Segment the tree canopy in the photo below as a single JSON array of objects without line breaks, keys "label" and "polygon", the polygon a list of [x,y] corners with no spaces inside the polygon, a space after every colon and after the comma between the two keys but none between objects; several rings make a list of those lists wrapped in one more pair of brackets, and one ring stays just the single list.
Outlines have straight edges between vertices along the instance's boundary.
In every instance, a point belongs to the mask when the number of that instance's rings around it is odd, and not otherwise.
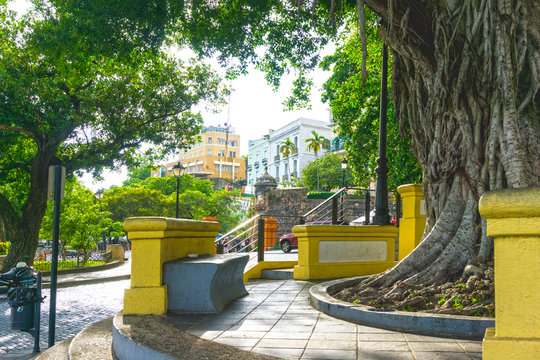
[{"label": "tree canopy", "polygon": [[[310,162],[307,166],[302,169],[302,184],[310,190],[315,190],[319,185],[321,190],[328,191],[342,186],[343,178],[343,172],[341,165],[342,157],[335,153],[327,153],[314,161]],[[356,183],[351,169],[347,168],[345,172],[345,186],[352,186]],[[319,175],[318,173],[318,169],[320,169]]]},{"label": "tree canopy", "polygon": [[[0,49],[0,213],[10,239],[15,239],[5,266],[10,266],[27,254],[32,259],[36,247],[41,220],[46,209],[47,168],[53,158],[57,156],[70,174],[83,169],[99,174],[103,168],[135,163],[138,155],[137,151],[144,142],[156,145],[146,156],[160,157],[194,143],[202,122],[200,114],[191,112],[193,106],[200,103],[221,102],[226,91],[220,84],[220,79],[208,66],[194,60],[185,63],[168,55],[161,46],[146,46],[152,39],[137,20],[133,23],[113,24],[123,29],[116,34],[94,26],[104,18],[86,18],[86,11],[92,12],[97,10],[83,6],[71,16],[64,16],[64,6],[72,6],[74,2],[45,2],[37,1],[30,13],[18,18],[7,10],[5,3],[0,4],[0,33],[3,39]],[[130,43],[122,31],[132,29],[132,25],[138,29],[129,36]],[[110,6],[119,6],[125,2],[114,2]],[[86,35],[94,37],[85,42]]]}]

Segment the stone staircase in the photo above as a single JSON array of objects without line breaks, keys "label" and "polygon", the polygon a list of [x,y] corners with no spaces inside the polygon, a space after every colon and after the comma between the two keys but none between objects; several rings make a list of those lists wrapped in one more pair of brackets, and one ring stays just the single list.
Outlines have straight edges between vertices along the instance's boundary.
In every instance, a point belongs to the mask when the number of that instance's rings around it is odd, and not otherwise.
[{"label": "stone staircase", "polygon": [[293,280],[293,268],[286,268],[284,269],[266,269],[261,271],[261,279],[276,280]]}]

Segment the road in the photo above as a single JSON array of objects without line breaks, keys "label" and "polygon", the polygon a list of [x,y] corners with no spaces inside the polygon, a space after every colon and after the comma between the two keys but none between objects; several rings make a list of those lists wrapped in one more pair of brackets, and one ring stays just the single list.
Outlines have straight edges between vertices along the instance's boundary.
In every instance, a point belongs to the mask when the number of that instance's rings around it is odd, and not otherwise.
[{"label": "road", "polygon": [[[84,285],[57,289],[56,322],[56,342],[72,337],[90,324],[114,315],[122,309],[123,295],[124,289],[129,287],[129,280],[124,280],[100,284]],[[0,355],[10,352],[33,348],[33,337],[28,333],[10,330],[10,308],[5,295],[0,295]],[[43,350],[47,348],[48,338],[49,305],[49,289],[43,289],[43,295],[47,297],[42,305],[41,320],[41,335],[40,348]]]}]

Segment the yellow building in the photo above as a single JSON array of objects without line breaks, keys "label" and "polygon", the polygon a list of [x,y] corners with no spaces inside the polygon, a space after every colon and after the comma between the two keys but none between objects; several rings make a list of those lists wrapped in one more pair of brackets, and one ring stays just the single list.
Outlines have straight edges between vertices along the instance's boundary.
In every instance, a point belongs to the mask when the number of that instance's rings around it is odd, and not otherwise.
[{"label": "yellow building", "polygon": [[[186,173],[197,177],[210,178],[220,178],[234,182],[245,180],[246,168],[245,160],[240,157],[240,135],[234,134],[234,128],[217,125],[204,128],[202,135],[200,133],[201,141],[194,145],[191,149],[182,151],[179,156],[179,160],[186,169]],[[178,162],[173,162],[152,171],[152,176],[166,176],[172,174],[172,167]]]}]

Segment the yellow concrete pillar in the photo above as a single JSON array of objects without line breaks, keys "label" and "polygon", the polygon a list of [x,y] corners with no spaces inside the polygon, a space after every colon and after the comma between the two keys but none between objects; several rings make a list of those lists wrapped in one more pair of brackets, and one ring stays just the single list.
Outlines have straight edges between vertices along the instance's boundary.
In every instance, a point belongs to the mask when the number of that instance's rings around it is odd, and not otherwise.
[{"label": "yellow concrete pillar", "polygon": [[397,189],[402,199],[403,216],[400,220],[399,225],[399,260],[401,260],[409,254],[421,242],[426,223],[426,216],[422,213],[421,208],[423,197],[422,185],[411,184],[399,186]]},{"label": "yellow concrete pillar", "polygon": [[110,244],[106,246],[106,251],[111,251],[112,257],[112,259],[116,259],[121,261],[125,260],[124,259],[125,254],[123,246],[119,244]]},{"label": "yellow concrete pillar", "polygon": [[220,228],[220,224],[215,222],[155,217],[136,217],[125,219],[124,227],[132,243],[131,258],[131,281],[130,288],[125,290],[123,314],[165,314],[167,310],[167,288],[162,282],[163,263],[185,257],[191,254],[203,255],[215,253],[214,242]]},{"label": "yellow concrete pillar", "polygon": [[294,227],[293,231],[298,240],[298,265],[294,267],[294,279],[323,279],[374,274],[387,270],[395,265],[395,241],[398,231],[395,226],[342,226],[320,225],[300,225]]},{"label": "yellow concrete pillar", "polygon": [[480,199],[479,208],[480,213],[487,221],[487,235],[494,237],[495,295],[495,328],[487,329],[483,343],[483,359],[492,360],[527,360],[540,359],[540,196],[540,188],[533,189],[511,189],[488,192]]}]

